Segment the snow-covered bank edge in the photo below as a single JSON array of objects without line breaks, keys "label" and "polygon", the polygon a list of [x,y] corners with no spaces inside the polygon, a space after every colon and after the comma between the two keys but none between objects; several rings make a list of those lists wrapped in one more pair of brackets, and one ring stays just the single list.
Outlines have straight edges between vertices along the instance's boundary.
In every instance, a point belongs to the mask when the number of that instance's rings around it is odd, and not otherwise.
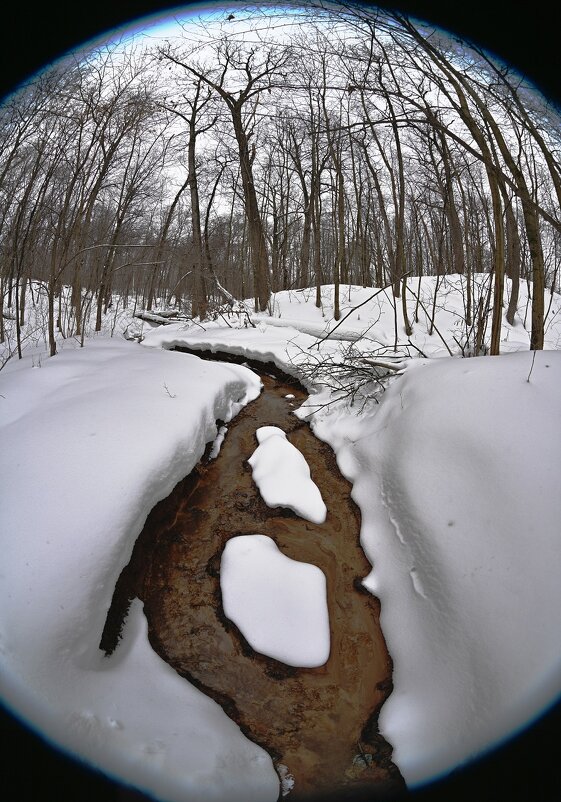
[{"label": "snow-covered bank edge", "polygon": [[204,331],[193,326],[173,325],[151,331],[142,342],[143,347],[169,350],[184,347],[195,354],[199,352],[211,352],[219,362],[221,353],[226,353],[248,360],[254,360],[259,363],[272,363],[275,367],[299,380],[308,392],[312,393],[316,390],[299,372],[299,366],[307,364],[308,358],[306,350],[317,342],[315,337],[302,333],[291,327],[270,327],[263,322],[258,328],[229,328],[213,323],[207,324]]},{"label": "snow-covered bank edge", "polygon": [[381,601],[381,624],[394,665],[394,689],[380,713],[380,730],[394,748],[394,759],[410,787],[428,781],[483,753],[541,714],[561,693],[561,627],[557,613],[561,606],[560,458],[555,434],[561,432],[561,352],[537,352],[530,383],[527,379],[534,355],[525,352],[500,357],[411,362],[404,376],[393,383],[377,407],[361,419],[341,411],[314,417],[314,433],[334,448],[340,469],[353,484],[353,497],[362,513],[361,542],[373,569],[365,584]]},{"label": "snow-covered bank edge", "polygon": [[55,742],[119,779],[172,802],[203,799],[276,800],[279,782],[268,755],[244,737],[218,705],[178,677],[150,648],[140,602],[132,606],[120,646],[110,659],[97,649],[116,581],[150,510],[192,469],[216,434],[216,419],[227,421],[261,391],[258,378],[244,367],[210,365],[188,355],[149,350],[122,340],[98,340],[86,349],[68,350],[34,370],[29,358],[1,373],[2,452],[0,456],[1,512],[0,517],[3,557],[0,628],[2,697],[7,704]]}]

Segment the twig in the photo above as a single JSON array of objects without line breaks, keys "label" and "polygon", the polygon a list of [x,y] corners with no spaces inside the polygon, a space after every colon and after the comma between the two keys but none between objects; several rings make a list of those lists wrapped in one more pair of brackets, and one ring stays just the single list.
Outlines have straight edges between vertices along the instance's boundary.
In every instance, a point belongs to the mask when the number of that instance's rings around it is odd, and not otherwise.
[{"label": "twig", "polygon": [[425,353],[411,341],[410,337],[408,340],[408,344],[416,350],[423,358],[427,358]]},{"label": "twig", "polygon": [[360,742],[361,741],[357,741],[357,746],[359,750],[361,757],[367,768],[369,767],[369,764],[365,753]]},{"label": "twig", "polygon": [[228,322],[221,311],[218,311],[218,314],[224,321],[229,328],[232,328],[231,324]]},{"label": "twig", "polygon": [[442,335],[433,320],[432,320],[419,296],[406,284],[406,288],[412,293],[421,306],[426,315],[428,320],[431,321],[432,325],[434,329],[437,333],[447,350],[450,356],[453,357],[453,353]]},{"label": "twig", "polygon": [[527,380],[528,384],[530,382],[530,378],[533,370],[535,359],[537,351],[535,349],[533,352],[532,362],[529,374],[528,375]]},{"label": "twig", "polygon": [[[456,343],[460,349],[463,357],[465,357],[465,349],[455,335],[453,335],[453,338]],[[466,346],[468,344],[469,340],[466,342]]]},{"label": "twig", "polygon": [[190,321],[193,324],[200,327],[202,330],[206,332],[205,328],[201,323],[196,321],[195,319],[191,317],[186,315],[185,319]]}]

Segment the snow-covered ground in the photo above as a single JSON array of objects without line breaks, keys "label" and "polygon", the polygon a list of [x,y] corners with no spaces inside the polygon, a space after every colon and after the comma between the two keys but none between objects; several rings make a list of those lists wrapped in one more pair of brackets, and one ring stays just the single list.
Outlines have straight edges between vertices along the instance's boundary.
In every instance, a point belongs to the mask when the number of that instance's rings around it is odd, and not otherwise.
[{"label": "snow-covered ground", "polygon": [[359,418],[336,414],[317,422],[315,433],[335,446],[340,467],[353,483],[353,497],[362,511],[362,544],[375,568],[365,584],[382,600],[382,626],[394,664],[394,691],[380,713],[380,729],[394,746],[394,757],[408,783],[422,782],[511,733],[554,700],[561,691],[561,492],[561,352],[538,352],[529,382],[533,356],[527,352],[498,357],[416,362],[391,386],[377,411]]},{"label": "snow-covered ground", "polygon": [[[380,294],[351,314],[336,331],[340,339],[316,340],[335,325],[330,318],[331,288],[325,288],[323,311],[313,306],[313,290],[277,294],[273,318],[259,315],[256,328],[231,328],[219,321],[201,327],[174,325],[152,330],[141,344],[98,338],[81,349],[71,340],[56,358],[38,360],[36,351],[20,362],[10,361],[0,374],[2,448],[0,455],[2,574],[0,581],[0,675],[4,700],[55,740],[116,776],[167,800],[276,799],[279,783],[268,756],[245,738],[219,707],[174,674],[150,649],[140,603],[133,604],[120,645],[111,659],[102,657],[98,645],[114,585],[151,507],[187,474],[217,433],[215,420],[227,420],[260,389],[253,373],[241,367],[213,365],[184,354],[162,351],[176,344],[229,351],[274,362],[290,370],[326,356],[336,360],[351,341],[387,359],[395,340],[393,306]],[[394,746],[394,757],[409,785],[448,770],[523,725],[561,694],[561,452],[561,351],[529,352],[523,293],[516,326],[504,325],[500,357],[450,358],[464,342],[457,312],[462,308],[461,279],[448,278],[439,301],[432,334],[421,307],[408,350],[420,356],[399,362],[400,371],[376,403],[335,402],[326,388],[315,390],[298,414],[310,417],[315,433],[334,447],[341,471],[353,481],[353,497],[362,510],[362,544],[374,567],[365,584],[382,600],[382,626],[394,664],[394,689],[380,716],[380,730]],[[561,347],[561,299],[552,295],[546,330],[547,348]],[[366,301],[376,290],[349,287],[344,296],[349,307]],[[411,285],[429,312],[431,278]],[[408,345],[397,306],[398,344]]]},{"label": "snow-covered ground", "polygon": [[139,602],[132,607],[119,648],[107,659],[98,647],[115,584],[151,508],[188,474],[216,434],[216,419],[228,420],[260,390],[256,376],[243,367],[210,365],[188,355],[146,349],[123,340],[99,340],[82,349],[68,346],[57,356],[32,369],[33,358],[10,363],[1,374],[2,449],[0,456],[0,531],[2,556],[0,634],[2,698],[57,743],[115,776],[167,800],[204,799],[277,800],[278,780],[268,755],[246,739],[216,703],[176,675],[152,650],[148,642],[146,621]]},{"label": "snow-covered ground", "polygon": [[[47,332],[48,306],[47,285],[41,281],[30,281],[26,292],[24,322],[21,332],[21,347],[23,352],[33,353],[36,365],[49,354]],[[63,334],[57,329],[58,340],[57,349],[62,350],[66,347],[75,347],[76,343],[94,336],[96,317],[96,310],[90,290],[83,295],[83,317],[82,334],[78,336],[70,333],[76,330],[75,314],[71,305],[72,289],[69,285],[61,289],[60,297],[63,301],[60,305],[58,296],[54,303],[55,317],[60,321]],[[151,326],[133,317],[133,305],[125,306],[121,297],[115,294],[106,313],[102,314],[100,336],[120,336],[123,332],[132,335]],[[11,309],[3,308],[6,315],[4,321],[4,340],[0,344],[0,370],[8,360],[17,356],[17,341],[14,304]]]}]

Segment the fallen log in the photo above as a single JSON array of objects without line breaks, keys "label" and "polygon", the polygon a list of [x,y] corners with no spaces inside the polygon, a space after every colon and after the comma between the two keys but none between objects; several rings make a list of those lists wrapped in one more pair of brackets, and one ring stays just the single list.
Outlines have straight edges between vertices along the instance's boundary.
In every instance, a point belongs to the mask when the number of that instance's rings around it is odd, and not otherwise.
[{"label": "fallen log", "polygon": [[163,312],[154,312],[143,310],[139,310],[134,315],[135,318],[149,322],[157,323],[161,325],[168,325],[179,322],[186,322],[189,318],[179,315],[175,312],[171,312],[167,311]]}]

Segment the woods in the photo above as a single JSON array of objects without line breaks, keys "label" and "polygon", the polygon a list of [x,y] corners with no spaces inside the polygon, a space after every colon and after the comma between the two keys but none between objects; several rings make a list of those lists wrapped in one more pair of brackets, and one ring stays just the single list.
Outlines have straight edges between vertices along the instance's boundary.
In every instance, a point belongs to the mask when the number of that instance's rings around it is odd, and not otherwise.
[{"label": "woods", "polygon": [[43,73],[5,102],[0,111],[0,291],[3,301],[0,340],[21,358],[28,303],[44,295],[44,318],[36,322],[53,356],[59,339],[101,330],[103,315],[123,305],[149,312],[165,306],[200,319],[225,302],[253,297],[256,311],[267,310],[272,292],[315,285],[319,307],[321,284],[335,285],[334,319],[340,318],[339,285],[390,286],[402,313],[405,339],[412,333],[420,308],[413,277],[462,275],[465,305],[459,348],[462,354],[499,354],[503,313],[514,324],[520,283],[526,281],[532,308],[520,310],[531,332],[530,348],[543,348],[548,292],[559,291],[561,179],[559,123],[554,111],[517,74],[479,50],[396,13],[352,7],[326,11],[320,5],[290,12],[246,11],[231,19],[219,10],[155,43],[142,39],[112,44]]}]

